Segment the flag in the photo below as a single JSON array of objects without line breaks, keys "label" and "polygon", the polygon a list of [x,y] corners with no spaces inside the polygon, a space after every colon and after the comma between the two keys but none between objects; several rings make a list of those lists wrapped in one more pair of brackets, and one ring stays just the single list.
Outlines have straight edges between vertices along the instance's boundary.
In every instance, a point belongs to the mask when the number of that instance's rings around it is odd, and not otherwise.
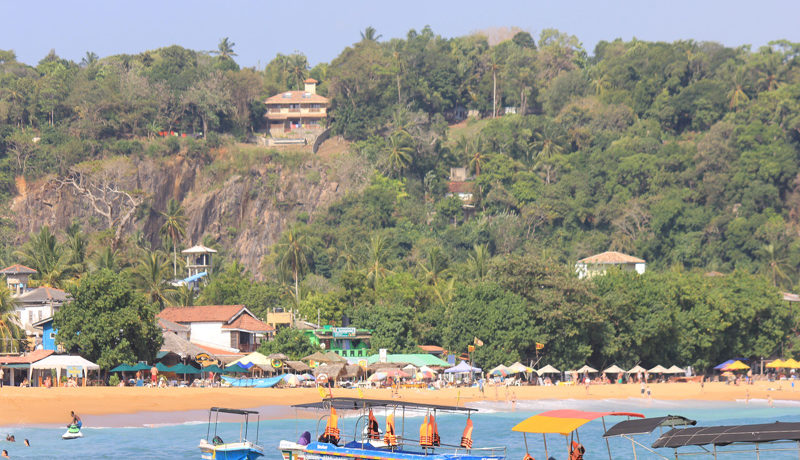
[{"label": "flag", "polygon": [[538,343],[537,341],[536,346],[536,350],[540,350],[544,348],[545,345],[542,343]]},{"label": "flag", "polygon": [[468,352],[471,353],[475,351],[475,346],[473,345],[468,345]]},{"label": "flag", "polygon": [[361,388],[358,388],[358,394],[360,399],[362,399],[364,398],[364,394]]},{"label": "flag", "polygon": [[474,342],[473,340],[474,345],[479,346],[477,347],[485,345],[484,344],[484,342],[476,337],[474,337]]}]

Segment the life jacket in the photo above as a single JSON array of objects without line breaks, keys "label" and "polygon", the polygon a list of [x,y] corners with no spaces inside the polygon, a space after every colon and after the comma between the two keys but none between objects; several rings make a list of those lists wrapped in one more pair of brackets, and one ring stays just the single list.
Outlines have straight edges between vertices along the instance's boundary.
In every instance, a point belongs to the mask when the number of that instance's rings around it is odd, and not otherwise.
[{"label": "life jacket", "polygon": [[431,427],[429,423],[429,419],[428,415],[426,415],[420,428],[419,442],[421,447],[432,447],[432,432]]},{"label": "life jacket", "polygon": [[523,457],[523,460],[535,460],[534,456],[533,458],[529,453],[525,453],[527,454]]},{"label": "life jacket", "polygon": [[429,425],[431,428],[431,433],[432,433],[431,437],[432,445],[435,446],[440,446],[441,444],[437,426],[434,415],[430,415]]},{"label": "life jacket", "polygon": [[333,444],[337,446],[340,439],[340,431],[338,428],[338,417],[335,408],[331,407],[331,413],[327,422],[325,430],[323,434],[319,439],[320,442],[324,442]]},{"label": "life jacket", "polygon": [[473,423],[470,418],[468,418],[465,429],[464,429],[461,440],[461,447],[468,449],[471,449],[473,444],[472,439]]},{"label": "life jacket", "polygon": [[570,451],[569,460],[583,460],[583,456],[585,452],[585,448],[579,442],[572,441]]},{"label": "life jacket", "polygon": [[368,439],[375,440],[379,440],[380,438],[379,426],[377,421],[374,416],[372,409],[371,408],[369,412],[368,423]]},{"label": "life jacket", "polygon": [[388,414],[386,420],[386,428],[384,436],[384,442],[389,446],[397,446],[397,437],[395,431],[394,414]]}]

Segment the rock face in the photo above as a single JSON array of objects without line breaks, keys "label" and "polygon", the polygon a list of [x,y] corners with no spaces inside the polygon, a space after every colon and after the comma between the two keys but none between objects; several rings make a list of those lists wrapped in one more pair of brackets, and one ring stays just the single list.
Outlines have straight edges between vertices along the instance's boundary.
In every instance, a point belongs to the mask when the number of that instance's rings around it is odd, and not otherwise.
[{"label": "rock face", "polygon": [[[139,229],[155,248],[160,246],[159,230],[164,221],[161,212],[172,197],[181,202],[187,219],[185,246],[199,243],[206,234],[218,241],[224,248],[227,256],[238,260],[258,277],[261,260],[287,227],[301,212],[311,217],[341,197],[346,190],[358,189],[364,184],[366,174],[351,160],[337,159],[336,165],[314,158],[298,165],[287,166],[269,161],[251,166],[236,173],[221,173],[180,156],[167,159],[126,159],[126,173],[117,185],[124,189],[137,191],[144,196],[144,202],[137,211],[134,221],[123,231],[126,236]],[[92,208],[89,200],[59,178],[51,177],[34,183],[28,183],[25,192],[13,200],[9,217],[15,221],[18,231],[17,242],[21,243],[44,224],[60,232],[74,220],[79,221],[87,232],[108,230],[108,221]]]}]

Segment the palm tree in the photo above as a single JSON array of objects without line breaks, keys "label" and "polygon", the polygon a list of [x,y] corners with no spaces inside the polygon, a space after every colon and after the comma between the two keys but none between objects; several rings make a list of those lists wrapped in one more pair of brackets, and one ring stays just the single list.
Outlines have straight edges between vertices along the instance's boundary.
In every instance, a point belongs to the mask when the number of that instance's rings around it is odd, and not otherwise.
[{"label": "palm tree", "polygon": [[294,230],[290,230],[285,233],[285,239],[276,245],[276,251],[279,257],[279,265],[285,269],[289,270],[292,274],[294,282],[294,293],[295,301],[299,303],[300,298],[299,289],[299,277],[303,275],[308,266],[308,255],[309,249],[306,244],[304,235],[297,235]]},{"label": "palm tree", "polygon": [[388,256],[388,242],[386,238],[379,234],[371,236],[367,252],[366,265],[365,270],[366,276],[373,290],[376,290],[379,280],[385,278],[391,271],[387,268],[386,263]]},{"label": "palm tree", "polygon": [[383,36],[377,33],[376,28],[369,26],[361,33],[361,37],[362,41],[376,42]]},{"label": "palm tree", "polygon": [[295,80],[297,85],[296,88],[299,90],[303,88],[303,82],[307,79],[309,64],[306,56],[296,51],[295,54],[291,55],[289,62],[289,72],[291,76]]},{"label": "palm tree", "polygon": [[387,170],[391,171],[398,175],[402,173],[410,164],[412,160],[412,154],[414,150],[410,143],[410,135],[399,132],[389,136],[386,151],[387,155],[386,159],[387,165]]},{"label": "palm tree", "polygon": [[183,210],[179,203],[173,197],[167,204],[166,210],[161,215],[166,219],[160,230],[161,238],[168,238],[172,246],[173,252],[173,277],[177,277],[177,255],[176,248],[178,240],[185,237],[185,232],[186,218]]},{"label": "palm tree", "polygon": [[70,255],[58,242],[55,236],[50,230],[48,226],[43,226],[38,233],[31,233],[28,241],[19,250],[14,253],[21,263],[37,270],[39,278],[41,284],[54,287],[62,287],[64,282],[77,272],[78,267],[70,263]]},{"label": "palm tree", "polygon": [[7,286],[3,285],[0,288],[0,353],[18,353],[20,350],[19,343],[23,335],[23,331],[19,324],[19,319],[15,311],[15,302]]},{"label": "palm tree", "polygon": [[225,37],[219,42],[217,51],[212,51],[212,54],[215,54],[224,59],[231,59],[238,55],[232,50],[236,43],[230,41],[228,37]]},{"label": "palm tree", "polygon": [[493,87],[493,109],[492,118],[496,118],[497,114],[497,74],[501,67],[497,56],[493,52],[489,61],[488,66],[492,73]]},{"label": "palm tree", "polygon": [[564,149],[561,145],[561,138],[554,128],[548,126],[543,131],[534,133],[535,139],[534,148],[540,152],[537,155],[537,164],[545,167],[546,173],[546,184],[550,184],[551,178],[552,166],[549,161],[553,156],[562,154]]},{"label": "palm tree", "polygon": [[741,72],[738,72],[734,78],[733,82],[733,86],[729,94],[730,101],[729,106],[730,109],[734,110],[748,102],[749,98],[744,89],[745,84],[746,84],[744,76]]},{"label": "palm tree", "polygon": [[175,289],[170,297],[170,305],[175,306],[179,306],[184,307],[189,306],[193,306],[195,302],[196,295],[195,290],[185,285],[182,285]]},{"label": "palm tree", "polygon": [[108,269],[115,272],[119,269],[118,251],[108,246],[104,246],[100,251],[95,254],[91,263],[92,270]]},{"label": "palm tree", "polygon": [[470,167],[474,168],[476,175],[476,177],[480,175],[481,166],[484,161],[483,153],[484,145],[482,136],[479,134],[470,139],[467,145],[468,150],[469,148]]},{"label": "palm tree", "polygon": [[79,222],[73,222],[66,230],[66,243],[68,260],[68,264],[72,265],[81,273],[85,271],[86,267],[86,256],[88,244],[88,238],[81,230]]},{"label": "palm tree", "polygon": [[474,244],[472,253],[469,254],[468,259],[468,263],[473,274],[478,280],[481,280],[487,276],[488,272],[488,263],[490,256],[488,249],[488,245],[482,245]]},{"label": "palm tree", "polygon": [[766,262],[763,272],[766,272],[772,280],[773,286],[778,287],[779,283],[784,283],[790,281],[790,277],[787,272],[789,269],[788,259],[784,256],[780,256],[778,251],[774,244],[770,243],[761,247],[761,253],[765,256]]},{"label": "palm tree", "polygon": [[162,308],[175,290],[167,283],[169,263],[167,257],[161,250],[143,252],[137,264],[132,273],[134,282],[139,289],[147,296],[150,302],[157,303]]},{"label": "palm tree", "polygon": [[434,247],[428,251],[425,263],[417,263],[425,275],[426,281],[435,286],[439,284],[439,282],[449,274],[448,262],[446,257],[439,247]]},{"label": "palm tree", "polygon": [[96,63],[99,57],[96,53],[89,51],[87,51],[85,55],[82,59],[81,62],[81,66],[84,67],[90,67]]}]

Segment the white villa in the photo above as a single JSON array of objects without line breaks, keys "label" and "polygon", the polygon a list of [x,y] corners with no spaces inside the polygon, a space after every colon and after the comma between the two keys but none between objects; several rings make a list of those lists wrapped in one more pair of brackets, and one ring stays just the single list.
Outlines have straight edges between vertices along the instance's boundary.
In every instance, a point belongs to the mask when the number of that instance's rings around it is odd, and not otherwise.
[{"label": "white villa", "polygon": [[15,309],[21,325],[28,336],[37,336],[41,335],[41,329],[37,330],[33,325],[45,319],[51,318],[54,314],[69,298],[67,293],[61,289],[45,286],[31,289],[28,285],[30,275],[37,274],[37,270],[18,264],[0,270],[0,275],[5,275],[7,285],[16,304]]},{"label": "white villa", "polygon": [[259,320],[243,305],[216,305],[214,306],[168,307],[158,314],[159,319],[180,325],[188,326],[188,340],[195,344],[229,352],[248,352],[256,351],[262,341],[270,340],[275,331],[274,327]]},{"label": "white villa", "polygon": [[640,274],[644,273],[646,268],[646,264],[645,260],[622,253],[614,251],[608,251],[585,258],[578,261],[575,266],[576,271],[580,279],[605,274],[609,266],[617,267],[623,270],[635,271]]}]

